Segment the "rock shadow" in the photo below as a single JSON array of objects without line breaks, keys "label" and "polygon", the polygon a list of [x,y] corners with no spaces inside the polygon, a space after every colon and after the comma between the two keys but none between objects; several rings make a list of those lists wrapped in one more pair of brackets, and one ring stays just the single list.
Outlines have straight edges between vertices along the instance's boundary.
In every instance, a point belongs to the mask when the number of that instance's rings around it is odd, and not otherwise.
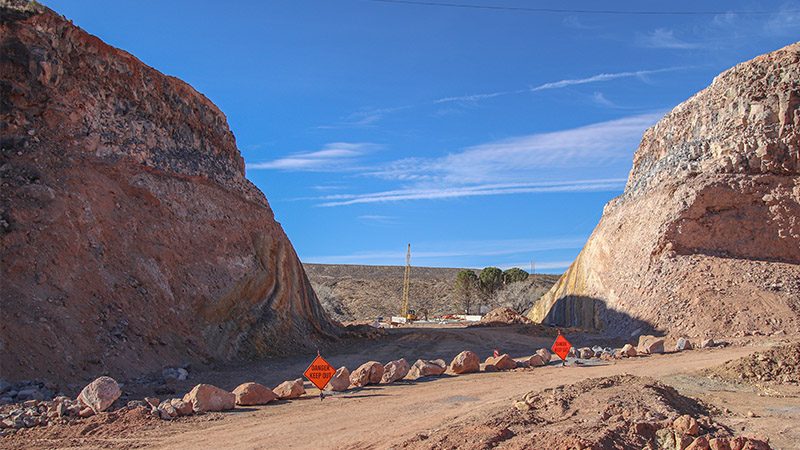
[{"label": "rock shadow", "polygon": [[624,312],[608,308],[604,300],[589,296],[570,295],[561,298],[554,303],[542,323],[551,326],[567,328],[578,328],[602,333],[609,337],[633,337],[645,334],[660,336],[666,335],[664,331],[659,329],[649,322],[632,316]]}]

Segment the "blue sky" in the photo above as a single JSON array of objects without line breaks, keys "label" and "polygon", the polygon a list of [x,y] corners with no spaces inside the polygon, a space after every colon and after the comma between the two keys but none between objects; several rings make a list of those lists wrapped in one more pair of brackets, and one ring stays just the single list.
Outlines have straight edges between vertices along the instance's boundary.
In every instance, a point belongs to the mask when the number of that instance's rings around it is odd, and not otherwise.
[{"label": "blue sky", "polygon": [[[412,264],[449,267],[519,266],[528,269],[533,259],[539,272],[560,273],[573,260],[598,221],[605,203],[621,193],[642,132],[664,113],[710,83],[716,74],[740,62],[796,41],[800,32],[800,1],[785,2],[613,2],[613,9],[696,12],[712,10],[716,14],[646,15],[550,13],[396,4],[363,0],[206,2],[78,1],[44,0],[47,5],[112,45],[120,47],[164,73],[183,79],[216,103],[227,116],[247,165],[247,175],[266,195],[303,262],[366,264],[404,264],[405,243],[412,243]],[[598,9],[599,2],[462,1],[466,4]],[[741,14],[736,11],[765,11],[769,14]]]}]

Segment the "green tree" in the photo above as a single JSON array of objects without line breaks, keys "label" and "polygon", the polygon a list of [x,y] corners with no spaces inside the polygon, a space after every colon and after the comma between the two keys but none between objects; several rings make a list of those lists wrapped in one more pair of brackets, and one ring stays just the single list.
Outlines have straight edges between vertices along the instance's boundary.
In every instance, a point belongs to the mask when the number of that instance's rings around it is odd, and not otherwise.
[{"label": "green tree", "polygon": [[528,278],[529,274],[525,271],[519,268],[511,268],[503,272],[503,284],[510,284],[515,282],[524,281]]},{"label": "green tree", "polygon": [[484,298],[487,299],[503,285],[503,273],[498,267],[487,267],[482,269],[479,276],[481,290],[484,294]]},{"label": "green tree", "polygon": [[467,270],[466,269],[458,272],[455,283],[456,297],[461,307],[466,314],[468,315],[475,299],[479,286],[479,277],[471,270]]}]

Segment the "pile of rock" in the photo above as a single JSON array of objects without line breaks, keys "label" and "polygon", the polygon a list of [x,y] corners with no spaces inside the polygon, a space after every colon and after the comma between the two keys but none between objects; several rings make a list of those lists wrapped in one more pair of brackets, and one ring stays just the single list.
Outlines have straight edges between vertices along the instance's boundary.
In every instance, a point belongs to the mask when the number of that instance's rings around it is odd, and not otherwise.
[{"label": "pile of rock", "polygon": [[530,319],[507,307],[500,307],[492,310],[482,317],[479,324],[493,326],[501,325],[524,324],[530,324],[534,323]]},{"label": "pile of rock", "polygon": [[45,426],[55,422],[66,422],[70,419],[80,417],[80,413],[83,408],[78,402],[63,396],[59,396],[50,401],[38,400],[28,400],[20,404],[7,408],[4,412],[0,413],[0,427],[3,431],[40,426]]},{"label": "pile of rock", "polygon": [[[665,449],[707,450],[716,449],[736,449],[767,450],[771,448],[766,440],[761,438],[748,436],[739,436],[735,437],[720,435],[704,434],[703,429],[696,419],[689,415],[681,415],[665,427],[656,430],[654,439],[658,449]],[[642,431],[647,434],[650,430]]]},{"label": "pile of rock", "polygon": [[78,418],[85,418],[106,410],[120,397],[121,391],[116,381],[109,377],[104,376],[95,380],[83,389],[75,401],[65,396],[58,396],[51,400],[27,400],[18,405],[6,407],[5,412],[0,413],[0,429],[9,430],[39,426],[46,426],[52,423],[62,423]]},{"label": "pile of rock", "polygon": [[23,381],[11,384],[0,379],[0,405],[15,403],[19,403],[30,400],[48,400],[53,398],[56,387],[53,385],[38,381]]}]

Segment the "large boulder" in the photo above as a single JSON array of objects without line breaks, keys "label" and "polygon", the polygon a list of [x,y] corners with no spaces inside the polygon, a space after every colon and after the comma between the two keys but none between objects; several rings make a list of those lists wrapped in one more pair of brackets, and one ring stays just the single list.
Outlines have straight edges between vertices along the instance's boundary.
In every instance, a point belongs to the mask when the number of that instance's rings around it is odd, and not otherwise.
[{"label": "large boulder", "polygon": [[[31,1],[0,1],[0,85],[2,136],[0,215],[2,286],[0,290],[2,376],[11,379],[49,378],[62,383],[83,379],[99,368],[131,378],[191,362],[222,361],[307,349],[339,333],[339,327],[331,323],[318,301],[295,251],[262,192],[245,177],[245,164],[223,112],[204,95],[177,78],[158,72],[127,52],[108,45],[50,9]],[[46,318],[47,324],[30,325]]]},{"label": "large boulder", "polygon": [[438,376],[444,373],[447,369],[447,365],[445,361],[440,359],[434,360],[428,360],[418,359],[410,369],[407,378],[412,379],[416,379],[429,376]]},{"label": "large boulder", "polygon": [[515,360],[511,358],[508,354],[503,354],[499,356],[492,356],[488,357],[485,361],[485,366],[492,366],[498,370],[510,370],[516,368],[517,364]]},{"label": "large boulder", "polygon": [[537,352],[537,354],[532,355],[527,361],[527,365],[530,367],[539,367],[547,365],[547,363],[544,359],[542,355]]},{"label": "large boulder", "polygon": [[183,397],[182,401],[191,403],[193,411],[199,413],[229,410],[235,408],[236,396],[232,393],[212,385],[208,384],[198,384],[188,393]]},{"label": "large boulder", "polygon": [[236,387],[232,392],[235,396],[237,405],[245,406],[260,405],[266,404],[277,399],[278,397],[272,390],[260,384],[253,382],[246,382]]},{"label": "large boulder", "polygon": [[[800,334],[800,315],[796,313],[800,286],[783,281],[800,279],[800,197],[797,186],[800,169],[800,41],[740,64],[715,77],[711,85],[671,110],[645,131],[634,156],[624,192],[605,206],[601,220],[573,263],[549,292],[536,301],[527,317],[557,326],[601,330],[610,335],[622,337],[652,329],[675,335],[731,335],[760,332],[766,336],[783,329],[788,336]],[[642,115],[612,122],[629,130],[650,126],[659,116]]]},{"label": "large boulder", "polygon": [[337,370],[329,381],[326,387],[330,390],[335,391],[343,391],[348,389],[350,385],[350,372],[346,367],[342,366]]},{"label": "large boulder", "polygon": [[281,399],[291,399],[298,398],[305,394],[304,384],[302,379],[298,378],[299,379],[285,381],[283,382],[273,389],[274,394]]},{"label": "large boulder", "polygon": [[94,413],[98,413],[104,411],[116,401],[121,396],[121,390],[118,384],[113,378],[106,376],[101,376],[93,381],[83,388],[78,397],[79,402],[89,407]]},{"label": "large boulder", "polygon": [[384,374],[384,366],[380,363],[376,361],[369,361],[360,366],[350,374],[350,382],[353,387],[362,387],[371,384],[379,384]]},{"label": "large boulder", "polygon": [[407,361],[403,357],[401,359],[389,362],[384,367],[384,372],[381,379],[381,383],[390,383],[404,378],[408,374],[410,367]]},{"label": "large boulder", "polygon": [[458,354],[452,361],[450,365],[450,370],[456,374],[461,374],[477,372],[480,370],[480,361],[478,355],[471,351],[467,350]]},{"label": "large boulder", "polygon": [[552,359],[552,355],[550,351],[544,348],[541,348],[536,351],[536,355],[539,355],[544,363],[544,364],[548,364],[551,360]]},{"label": "large boulder", "polygon": [[657,337],[648,335],[644,335],[639,337],[638,345],[636,350],[638,354],[657,354],[664,353],[664,339]]},{"label": "large boulder", "polygon": [[595,356],[595,352],[590,348],[588,347],[578,348],[578,357],[581,359],[590,359]]}]

